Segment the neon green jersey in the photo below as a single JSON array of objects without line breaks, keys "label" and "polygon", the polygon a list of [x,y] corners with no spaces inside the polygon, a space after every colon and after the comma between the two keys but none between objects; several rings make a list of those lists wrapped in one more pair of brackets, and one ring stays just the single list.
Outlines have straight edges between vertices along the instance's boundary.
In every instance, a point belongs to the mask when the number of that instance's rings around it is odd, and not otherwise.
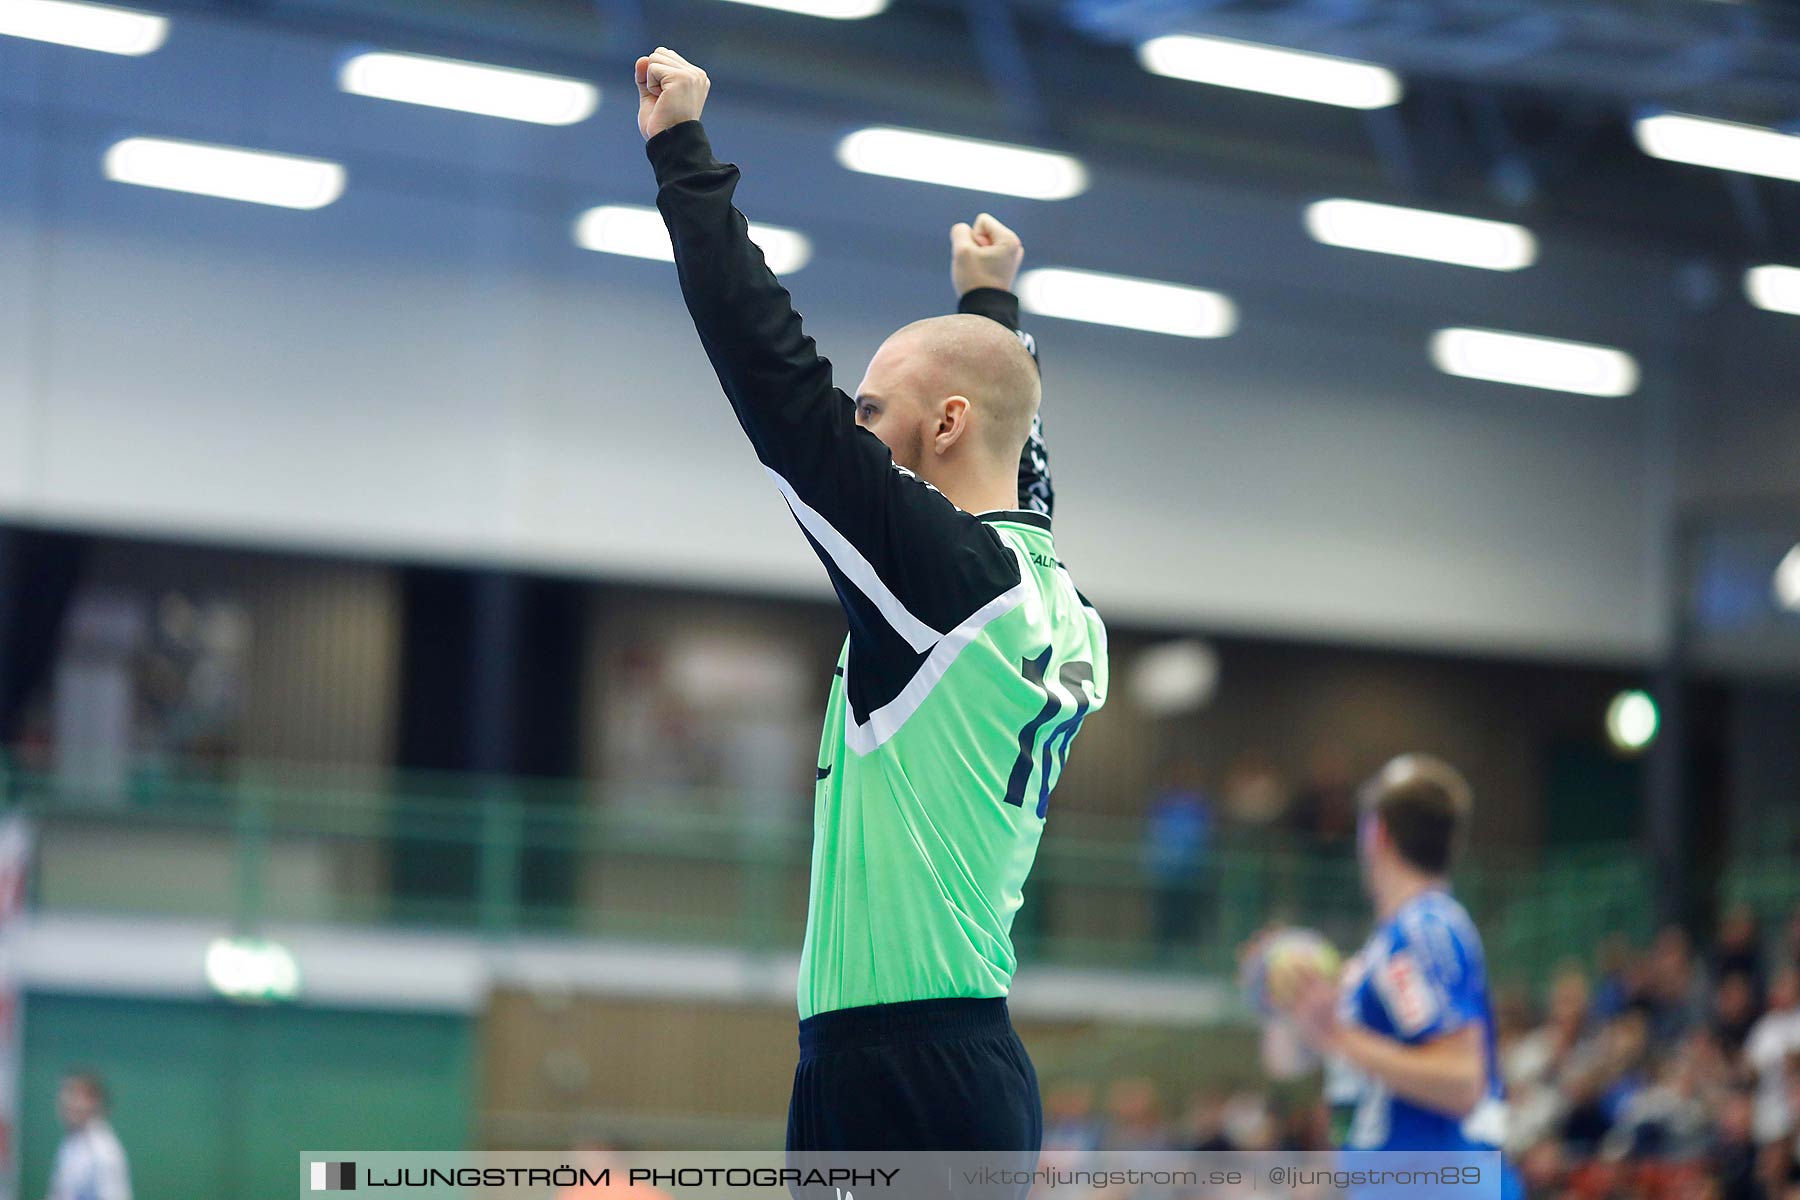
[{"label": "neon green jersey", "polygon": [[[1051,494],[1040,426],[1024,449],[1019,470],[1019,510],[971,515],[894,461],[885,444],[855,422],[855,403],[840,389],[731,202],[739,171],[716,160],[698,121],[659,133],[647,144],[687,306],[727,397],[766,470],[826,568],[850,627],[827,712],[818,772],[809,914],[799,985],[800,1015],[897,1001],[1006,995],[1016,962],[1009,933],[1047,816],[1050,795],[1081,723],[1105,701],[1108,675],[1105,627],[1058,560],[1050,529]],[[961,307],[1018,329],[1016,298],[983,288],[964,297]]]},{"label": "neon green jersey", "polygon": [[1108,682],[1105,627],[1057,561],[1048,522],[1036,513],[989,514],[984,519],[1022,563],[1021,581],[971,618],[980,628],[955,632],[931,651],[901,697],[857,720],[843,668],[856,669],[848,642],[827,710],[816,794],[808,922],[799,983],[800,1015],[848,1007],[931,998],[1005,996],[1016,964],[1009,933],[1043,830],[1050,794],[1081,721],[1104,702]]}]

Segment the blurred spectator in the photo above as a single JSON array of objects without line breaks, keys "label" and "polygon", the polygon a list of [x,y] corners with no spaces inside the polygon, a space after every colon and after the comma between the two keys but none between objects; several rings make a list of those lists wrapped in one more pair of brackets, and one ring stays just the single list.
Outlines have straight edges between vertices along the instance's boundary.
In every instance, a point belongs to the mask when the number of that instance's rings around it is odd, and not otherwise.
[{"label": "blurred spectator", "polygon": [[1502,1070],[1507,1085],[1509,1101],[1508,1148],[1516,1153],[1534,1144],[1558,1126],[1567,1115],[1568,1101],[1562,1085],[1566,1070],[1591,1058],[1594,1051],[1589,1037],[1589,994],[1586,979],[1578,967],[1564,967],[1553,984],[1545,1023],[1502,1047]]},{"label": "blurred spectator", "polygon": [[[1516,1001],[1503,1006],[1501,1063],[1510,1096],[1508,1151],[1535,1200],[1800,1200],[1800,965],[1785,964],[1769,973],[1766,998],[1752,984],[1756,967],[1744,952],[1755,944],[1755,920],[1735,911],[1721,923],[1712,942],[1697,946],[1678,930],[1664,929],[1641,957],[1621,938],[1597,947],[1589,976],[1581,963],[1564,963],[1549,984],[1541,1020],[1533,1022]],[[1117,1079],[1107,1092],[1107,1121],[1102,1135],[1087,1115],[1068,1122],[1087,1144],[1112,1149],[1266,1150],[1317,1147],[1325,1135],[1308,1082],[1298,1084],[1300,1103],[1290,1088],[1195,1093],[1176,1124],[1165,1124],[1149,1079]],[[1079,1105],[1066,1106],[1053,1091],[1046,1110],[1090,1114],[1092,1090]]]},{"label": "blurred spectator", "polygon": [[1712,976],[1715,983],[1733,975],[1743,975],[1751,986],[1753,1005],[1761,1005],[1766,981],[1762,952],[1760,927],[1753,909],[1746,904],[1736,904],[1728,911],[1721,922],[1717,943],[1711,956]]},{"label": "blurred spectator", "polygon": [[1628,938],[1621,934],[1614,934],[1605,939],[1598,953],[1598,972],[1592,999],[1592,1018],[1597,1021],[1610,1020],[1625,1008],[1641,985],[1642,968],[1634,955]]},{"label": "blurred spectator", "polygon": [[[1800,1143],[1791,1127],[1785,1136],[1763,1147],[1759,1155],[1759,1168],[1763,1173],[1766,1188],[1771,1196],[1790,1197],[1800,1191],[1800,1162]],[[1785,1069],[1787,1106],[1790,1113],[1800,1114],[1800,1054],[1791,1054],[1787,1060]]]},{"label": "blurred spectator", "polygon": [[1186,1122],[1185,1137],[1181,1139],[1188,1149],[1200,1152],[1227,1152],[1236,1149],[1225,1132],[1226,1095],[1217,1091],[1195,1092],[1190,1099]]},{"label": "blurred spectator", "polygon": [[1155,1083],[1147,1077],[1130,1077],[1114,1081],[1107,1094],[1107,1123],[1099,1148],[1106,1150],[1162,1150],[1171,1148],[1167,1131],[1163,1123],[1160,1104]]},{"label": "blurred spectator", "polygon": [[1564,1195],[1563,1187],[1568,1174],[1568,1165],[1561,1144],[1551,1137],[1534,1143],[1518,1155],[1519,1172],[1528,1195],[1533,1198]]},{"label": "blurred spectator", "polygon": [[1309,761],[1306,781],[1294,797],[1293,820],[1296,828],[1318,851],[1330,853],[1349,851],[1353,843],[1356,823],[1355,778],[1354,767],[1348,755],[1337,746],[1321,746],[1314,751]]},{"label": "blurred spectator", "polygon": [[1251,751],[1238,756],[1227,770],[1222,787],[1223,803],[1227,816],[1236,823],[1251,828],[1269,828],[1282,820],[1288,811],[1290,797],[1285,783],[1267,756],[1259,751]]},{"label": "blurred spectator", "polygon": [[1589,992],[1586,978],[1578,966],[1566,965],[1553,981],[1545,1023],[1515,1041],[1505,1056],[1503,1070],[1510,1087],[1528,1087],[1546,1080],[1555,1068],[1571,1057],[1588,1031]]},{"label": "blurred spectator", "polygon": [[1651,1045],[1648,1020],[1642,1011],[1629,1009],[1612,1019],[1602,1030],[1592,1053],[1569,1066],[1569,1081],[1566,1088],[1568,1114],[1561,1131],[1570,1148],[1584,1155],[1596,1153],[1605,1136],[1646,1083],[1645,1076]]},{"label": "blurred spectator", "polygon": [[1687,933],[1678,926],[1670,925],[1658,932],[1649,953],[1644,981],[1635,1000],[1644,1007],[1650,1023],[1649,1032],[1652,1042],[1659,1048],[1671,1047],[1700,1022],[1707,1009],[1705,980],[1697,969]]},{"label": "blurred spectator", "polygon": [[1719,1186],[1721,1200],[1762,1200],[1763,1191],[1756,1177],[1758,1155],[1752,1128],[1753,1103],[1750,1093],[1734,1089],[1724,1097],[1720,1106],[1717,1133],[1708,1156],[1708,1165]]},{"label": "blurred spectator", "polygon": [[1252,1090],[1244,1090],[1233,1094],[1224,1105],[1222,1127],[1225,1137],[1235,1149],[1242,1151],[1265,1151],[1277,1148],[1277,1132],[1267,1096]]},{"label": "blurred spectator", "polygon": [[1789,1059],[1800,1052],[1800,967],[1788,966],[1775,976],[1769,989],[1768,1010],[1752,1027],[1744,1045],[1744,1059],[1755,1080],[1754,1137],[1758,1144],[1767,1144],[1795,1134],[1795,1113],[1789,1108],[1786,1085],[1786,1072]]},{"label": "blurred spectator", "polygon": [[1045,1153],[1080,1154],[1098,1149],[1101,1139],[1101,1128],[1094,1112],[1094,1090],[1092,1085],[1084,1082],[1065,1082],[1048,1091],[1044,1100],[1045,1114],[1044,1147]]},{"label": "blurred spectator", "polygon": [[66,1132],[58,1148],[47,1200],[131,1200],[128,1163],[122,1146],[108,1122],[108,1097],[101,1078],[90,1072],[72,1072],[63,1078],[58,1092],[58,1113]]},{"label": "blurred spectator", "polygon": [[[1512,1046],[1534,1029],[1536,1019],[1530,992],[1522,985],[1515,981],[1499,983],[1494,986],[1494,1005],[1497,1037],[1508,1046]],[[1580,973],[1580,967],[1573,959],[1559,967],[1559,975],[1570,970]]]},{"label": "blurred spectator", "polygon": [[1688,1162],[1699,1160],[1711,1150],[1713,1138],[1712,1119],[1719,1096],[1720,1079],[1715,1075],[1716,1067],[1709,1054],[1710,1046],[1705,1034],[1695,1034],[1674,1055],[1655,1066],[1656,1082],[1630,1095],[1602,1143],[1601,1156],[1616,1161],[1627,1157]]},{"label": "blurred spectator", "polygon": [[1144,833],[1143,862],[1150,884],[1154,916],[1154,940],[1159,953],[1165,955],[1192,939],[1210,905],[1212,881],[1208,876],[1208,862],[1214,835],[1213,801],[1203,788],[1199,764],[1189,757],[1171,764],[1162,786],[1149,802]]},{"label": "blurred spectator", "polygon": [[1286,1151],[1307,1152],[1326,1150],[1332,1147],[1330,1112],[1321,1099],[1307,1103],[1295,1105],[1287,1109],[1282,1116],[1279,1148]]},{"label": "blurred spectator", "polygon": [[606,1183],[580,1183],[556,1191],[556,1200],[669,1200],[668,1194],[649,1184],[632,1181],[629,1174],[630,1164],[620,1159],[617,1148],[604,1139],[584,1138],[573,1146],[568,1157],[569,1164],[585,1171],[592,1177],[608,1171]]},{"label": "blurred spectator", "polygon": [[1741,1051],[1750,1030],[1758,1018],[1757,997],[1749,974],[1733,971],[1719,977],[1714,990],[1711,1025],[1713,1033],[1733,1055]]}]

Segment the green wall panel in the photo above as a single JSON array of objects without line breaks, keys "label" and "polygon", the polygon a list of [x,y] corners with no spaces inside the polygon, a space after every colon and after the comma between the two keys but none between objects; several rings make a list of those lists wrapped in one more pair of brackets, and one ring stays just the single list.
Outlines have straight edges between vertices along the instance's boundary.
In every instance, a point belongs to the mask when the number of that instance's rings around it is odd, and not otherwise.
[{"label": "green wall panel", "polygon": [[107,1079],[113,1093],[114,1123],[131,1160],[135,1193],[141,1197],[180,1196],[187,1200],[252,1200],[293,1196],[297,1154],[304,1149],[461,1149],[467,1144],[473,1101],[473,1020],[455,1016],[147,1001],[33,993],[27,998],[23,1076],[23,1196],[43,1195],[58,1135],[53,1099],[58,1075],[72,1067],[93,1067]]}]

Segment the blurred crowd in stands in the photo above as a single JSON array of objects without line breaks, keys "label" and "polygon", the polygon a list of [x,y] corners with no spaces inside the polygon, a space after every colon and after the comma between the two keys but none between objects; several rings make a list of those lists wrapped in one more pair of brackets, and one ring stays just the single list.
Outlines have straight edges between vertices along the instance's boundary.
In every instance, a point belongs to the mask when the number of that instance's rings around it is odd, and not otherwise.
[{"label": "blurred crowd in stands", "polygon": [[1497,1016],[1510,1095],[1510,1146],[1536,1195],[1551,1197],[1717,1197],[1721,1200],[1792,1200],[1800,1189],[1800,909],[1768,940],[1752,910],[1739,906],[1728,911],[1709,944],[1696,948],[1681,928],[1666,928],[1641,952],[1617,940],[1601,948],[1593,964],[1571,964],[1558,974],[1540,1008],[1509,998]]},{"label": "blurred crowd in stands", "polygon": [[1216,792],[1206,786],[1201,765],[1193,758],[1172,759],[1146,801],[1142,842],[1142,863],[1152,904],[1152,938],[1159,952],[1167,955],[1192,939],[1206,925],[1216,900],[1211,861],[1222,827],[1243,834],[1280,838],[1279,844],[1318,853],[1329,860],[1348,858],[1354,846],[1357,810],[1355,765],[1349,755],[1334,746],[1322,746],[1311,754],[1305,775],[1297,787],[1284,778],[1266,755],[1252,751],[1239,756],[1227,769]]},{"label": "blurred crowd in stands", "polygon": [[[1530,1200],[1800,1200],[1800,908],[1769,938],[1753,913],[1742,906],[1727,912],[1714,937],[1699,947],[1678,927],[1665,928],[1644,948],[1617,939],[1600,948],[1592,962],[1565,964],[1540,997],[1523,990],[1502,991],[1496,1016],[1510,1111],[1508,1154],[1526,1181]],[[1330,1117],[1315,1086],[1199,1091],[1170,1108],[1149,1078],[1124,1078],[1098,1089],[1087,1083],[1052,1084],[1046,1088],[1046,1151],[1053,1155],[1096,1149],[1316,1150],[1329,1147]]]}]

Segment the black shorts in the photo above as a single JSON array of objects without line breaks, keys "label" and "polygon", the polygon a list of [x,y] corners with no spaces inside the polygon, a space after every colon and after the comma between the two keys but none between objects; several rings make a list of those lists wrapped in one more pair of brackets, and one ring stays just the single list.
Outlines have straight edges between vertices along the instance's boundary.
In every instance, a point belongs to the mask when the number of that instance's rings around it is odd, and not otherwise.
[{"label": "black shorts", "polygon": [[796,1069],[787,1128],[789,1154],[843,1151],[1017,1151],[1034,1163],[1043,1138],[1043,1116],[1036,1072],[1010,1022],[1004,998],[929,1000],[837,1010],[812,1016],[799,1023],[800,1060]]}]

